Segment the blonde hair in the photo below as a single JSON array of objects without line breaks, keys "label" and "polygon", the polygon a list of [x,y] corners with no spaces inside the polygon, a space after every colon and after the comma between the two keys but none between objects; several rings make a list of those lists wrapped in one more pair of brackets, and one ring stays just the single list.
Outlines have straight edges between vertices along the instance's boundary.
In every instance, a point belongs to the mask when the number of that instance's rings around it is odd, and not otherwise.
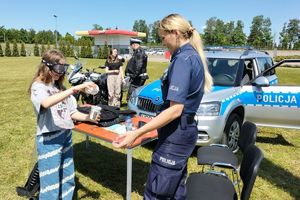
[{"label": "blonde hair", "polygon": [[204,72],[205,80],[204,89],[205,93],[208,93],[211,89],[213,82],[213,80],[209,72],[205,55],[203,51],[202,41],[200,37],[200,35],[190,24],[187,20],[180,15],[178,14],[170,14],[161,20],[159,24],[159,29],[167,32],[171,32],[175,30],[179,31],[185,39],[189,39],[189,43],[195,48],[199,55],[202,61],[204,68]]},{"label": "blonde hair", "polygon": [[[46,84],[48,84],[52,82],[52,77],[49,72],[51,72],[50,71],[49,67],[45,64],[41,62],[38,66],[38,69],[34,76],[28,89],[28,92],[30,95],[31,91],[31,87],[33,83],[34,82],[38,80]],[[46,62],[53,63],[59,63],[60,61],[65,59],[65,58],[61,51],[60,51],[56,49],[52,49],[45,52],[42,57],[42,60],[45,60]],[[63,74],[55,83],[56,87],[61,90],[63,90],[66,88],[63,86],[64,76]]]}]

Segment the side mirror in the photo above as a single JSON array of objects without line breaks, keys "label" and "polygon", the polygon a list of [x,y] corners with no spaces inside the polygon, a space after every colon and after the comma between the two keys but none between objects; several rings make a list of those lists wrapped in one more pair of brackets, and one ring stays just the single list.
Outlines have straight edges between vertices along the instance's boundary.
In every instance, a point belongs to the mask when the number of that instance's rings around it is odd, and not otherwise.
[{"label": "side mirror", "polygon": [[266,77],[262,76],[260,77],[259,77],[252,82],[252,85],[255,86],[264,87],[268,87],[270,85],[269,81]]},{"label": "side mirror", "polygon": [[82,65],[79,63],[77,63],[74,68],[73,71],[75,73],[79,72],[82,68]]}]

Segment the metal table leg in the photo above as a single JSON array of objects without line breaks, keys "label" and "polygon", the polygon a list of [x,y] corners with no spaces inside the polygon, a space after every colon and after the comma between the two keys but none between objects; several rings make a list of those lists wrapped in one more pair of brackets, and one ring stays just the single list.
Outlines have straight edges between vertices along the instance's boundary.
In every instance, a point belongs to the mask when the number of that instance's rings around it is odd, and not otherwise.
[{"label": "metal table leg", "polygon": [[85,145],[87,150],[89,146],[89,137],[90,136],[86,135],[86,143],[85,141],[86,144]]},{"label": "metal table leg", "polygon": [[127,149],[127,173],[126,190],[126,200],[130,200],[131,198],[132,176],[132,149]]}]

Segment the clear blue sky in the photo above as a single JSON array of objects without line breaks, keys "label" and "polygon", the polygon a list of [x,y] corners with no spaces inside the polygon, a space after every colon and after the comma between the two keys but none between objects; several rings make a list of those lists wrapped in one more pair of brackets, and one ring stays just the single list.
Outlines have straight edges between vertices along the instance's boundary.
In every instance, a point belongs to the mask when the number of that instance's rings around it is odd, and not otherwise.
[{"label": "clear blue sky", "polygon": [[10,0],[6,1],[2,0],[0,6],[1,10],[0,15],[0,26],[5,25],[5,29],[14,28],[18,29],[23,28],[27,29],[32,28],[37,31],[44,30],[55,30],[55,19],[53,15],[57,15],[57,28],[60,33],[64,35],[68,32],[75,36],[75,31],[82,30],[91,30],[93,24],[98,24],[105,28],[109,27],[113,28],[117,26],[119,29],[132,30],[133,25],[135,20],[144,19],[148,25],[158,20],[171,13],[178,13],[191,20],[194,26],[199,32],[203,32],[203,28],[207,20],[211,17],[217,17],[225,22],[241,20],[244,22],[244,32],[248,35],[253,17],[259,15],[263,15],[270,18],[272,23],[272,32],[278,39],[279,33],[282,29],[284,23],[294,18],[300,19],[300,0],[249,0],[245,1],[239,0],[175,0],[150,0],[146,1],[140,0],[109,0],[50,0],[20,0]]}]

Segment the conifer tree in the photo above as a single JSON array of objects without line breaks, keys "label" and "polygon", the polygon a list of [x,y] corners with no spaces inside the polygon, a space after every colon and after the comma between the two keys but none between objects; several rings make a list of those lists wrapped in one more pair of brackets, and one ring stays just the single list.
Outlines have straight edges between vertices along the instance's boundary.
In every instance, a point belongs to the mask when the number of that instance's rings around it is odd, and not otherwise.
[{"label": "conifer tree", "polygon": [[35,42],[34,49],[34,56],[40,56],[38,44],[36,43]]},{"label": "conifer tree", "polygon": [[15,57],[19,57],[19,52],[16,40],[14,40],[13,43],[13,56]]},{"label": "conifer tree", "polygon": [[26,56],[25,44],[23,42],[21,45],[20,55],[24,57]]},{"label": "conifer tree", "polygon": [[65,57],[70,57],[70,52],[71,54],[70,50],[70,46],[69,43],[68,43],[65,48],[66,48],[65,52],[66,50]]},{"label": "conifer tree", "polygon": [[103,55],[102,52],[102,48],[100,47],[99,46],[98,51],[97,58],[100,59],[102,59]]},{"label": "conifer tree", "polygon": [[93,58],[92,48],[90,43],[89,43],[86,48],[86,58]]},{"label": "conifer tree", "polygon": [[1,44],[0,45],[0,57],[3,57],[4,56]]},{"label": "conifer tree", "polygon": [[71,45],[70,50],[70,57],[74,57],[75,55],[74,49]]},{"label": "conifer tree", "polygon": [[103,48],[103,59],[107,59],[109,54],[109,48],[106,42],[105,43],[105,44]]},{"label": "conifer tree", "polygon": [[51,41],[48,41],[47,46],[47,50],[50,50],[51,49],[50,42]]},{"label": "conifer tree", "polygon": [[11,55],[10,43],[8,41],[6,42],[5,51],[5,56],[10,57]]},{"label": "conifer tree", "polygon": [[68,56],[66,50],[66,49],[65,45],[62,41],[59,46],[59,50],[67,57]]},{"label": "conifer tree", "polygon": [[43,43],[41,46],[41,55],[43,55],[45,51],[46,51],[45,46]]},{"label": "conifer tree", "polygon": [[86,56],[86,47],[85,46],[81,46],[80,55],[80,57],[85,58]]},{"label": "conifer tree", "polygon": [[70,44],[67,44],[66,50],[68,58],[69,57],[74,57],[74,51]]}]

